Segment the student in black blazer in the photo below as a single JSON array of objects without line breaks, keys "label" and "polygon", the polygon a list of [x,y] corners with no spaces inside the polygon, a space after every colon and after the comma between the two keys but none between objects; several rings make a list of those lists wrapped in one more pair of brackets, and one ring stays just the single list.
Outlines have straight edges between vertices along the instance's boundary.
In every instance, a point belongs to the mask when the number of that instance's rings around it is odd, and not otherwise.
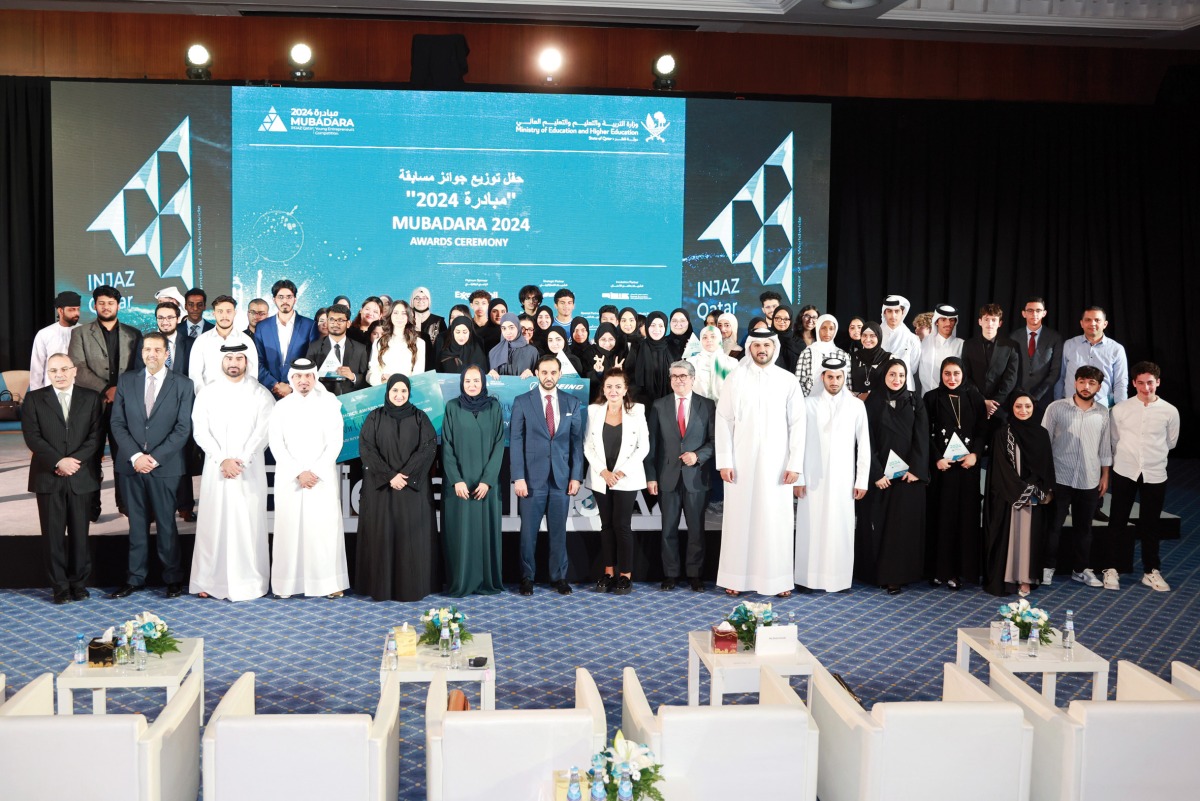
[{"label": "student in black blazer", "polygon": [[[678,527],[682,509],[688,527],[686,570],[691,589],[700,593],[705,589],[701,576],[704,559],[704,516],[709,490],[709,473],[705,466],[714,454],[715,402],[692,391],[696,371],[689,361],[676,361],[668,367],[672,393],[654,401],[648,414],[651,444],[651,453],[644,461],[649,493],[660,497],[662,528],[663,590],[673,589],[680,575]],[[683,433],[679,430],[682,399]]]},{"label": "student in black blazer", "polygon": [[1043,324],[1046,313],[1046,307],[1043,298],[1034,296],[1026,300],[1021,313],[1027,324],[1013,331],[1012,338],[1017,346],[1019,361],[1018,387],[1026,392],[1035,401],[1033,422],[1040,423],[1046,408],[1054,399],[1054,389],[1061,380],[1063,341],[1061,334]]},{"label": "student in black blazer", "polygon": [[[187,472],[185,449],[191,430],[191,413],[195,392],[190,379],[165,368],[167,350],[166,337],[158,332],[144,334],[141,353],[146,369],[125,374],[119,379],[112,414],[112,426],[117,445],[114,468],[128,504],[130,549],[127,582],[110,596],[121,599],[142,588],[146,580],[148,557],[149,515],[152,509],[156,523],[158,552],[167,586],[167,597],[178,597],[182,592],[183,575],[175,521],[175,497],[180,478]],[[152,405],[146,402],[153,392]]]},{"label": "student in black blazer", "polygon": [[1019,360],[1016,343],[998,332],[1004,315],[998,304],[987,304],[981,307],[978,321],[981,330],[980,335],[970,338],[964,343],[961,357],[964,363],[964,380],[975,386],[984,397],[988,417],[997,422],[1006,416],[1004,409],[1017,384]]},{"label": "student in black blazer", "polygon": [[[36,494],[46,564],[55,605],[89,598],[86,583],[90,573],[90,559],[87,541],[93,495],[100,490],[100,475],[93,457],[101,446],[103,434],[101,423],[102,399],[98,392],[75,385],[76,367],[66,354],[51,355],[47,362],[47,376],[51,385],[27,393],[22,410],[22,429],[25,442],[33,453],[29,471],[28,491]],[[68,412],[64,417],[61,396],[65,396]]]},{"label": "student in black blazer", "polygon": [[349,338],[346,334],[350,319],[350,309],[345,306],[334,306],[327,309],[326,318],[328,335],[310,342],[305,355],[317,365],[318,377],[324,377],[333,363],[326,365],[326,361],[334,352],[336,362],[336,350],[340,350],[340,366],[333,371],[346,380],[333,382],[321,381],[333,394],[337,395],[367,387],[369,348],[361,343]]}]

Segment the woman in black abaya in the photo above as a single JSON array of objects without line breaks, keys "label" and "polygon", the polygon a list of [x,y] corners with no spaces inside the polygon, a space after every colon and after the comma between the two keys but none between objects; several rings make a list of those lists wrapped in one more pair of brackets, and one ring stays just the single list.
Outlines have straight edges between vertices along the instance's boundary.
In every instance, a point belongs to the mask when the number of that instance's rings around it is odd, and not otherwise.
[{"label": "woman in black abaya", "polygon": [[417,601],[434,592],[436,523],[433,508],[430,474],[436,447],[436,434],[428,417],[409,402],[410,382],[405,375],[393,374],[388,381],[385,405],[369,413],[360,432],[359,445],[363,468],[356,566],[355,592],[371,596],[375,600]]},{"label": "woman in black abaya", "polygon": [[629,388],[637,401],[647,405],[670,392],[669,366],[674,360],[670,351],[667,336],[669,322],[666,315],[658,311],[653,311],[647,317],[647,332],[645,337],[637,342],[630,351],[629,360],[630,365],[627,369],[632,387]]}]

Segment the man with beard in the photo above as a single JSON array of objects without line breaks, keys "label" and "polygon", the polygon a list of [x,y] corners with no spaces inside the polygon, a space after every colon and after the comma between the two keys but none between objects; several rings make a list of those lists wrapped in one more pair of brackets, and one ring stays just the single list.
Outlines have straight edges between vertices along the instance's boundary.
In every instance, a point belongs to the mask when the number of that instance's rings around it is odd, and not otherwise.
[{"label": "man with beard", "polygon": [[222,346],[222,377],[198,393],[192,415],[194,439],[205,453],[189,591],[203,597],[225,598],[233,601],[254,599],[266,595],[269,585],[269,561],[267,537],[265,451],[274,402],[270,394],[247,372],[246,353],[250,347],[241,341]]},{"label": "man with beard", "polygon": [[718,404],[715,431],[716,465],[725,484],[721,547],[717,583],[733,596],[749,590],[766,595],[790,596],[794,583],[794,517],[792,513],[792,485],[804,482],[803,471],[806,425],[804,397],[793,373],[774,365],[778,338],[768,329],[753,330],[747,337],[747,359],[727,377]]},{"label": "man with beard", "polygon": [[1096,396],[1096,401],[1109,408],[1128,398],[1129,382],[1127,357],[1123,346],[1104,334],[1109,324],[1105,310],[1098,306],[1089,306],[1082,314],[1080,324],[1083,333],[1065,342],[1062,351],[1062,369],[1063,381],[1056,389],[1056,398],[1071,398],[1070,377],[1079,366],[1086,365],[1095,367],[1101,371],[1104,380]]},{"label": "man with beard", "polygon": [[319,336],[315,321],[299,314],[295,310],[298,294],[297,286],[289,279],[281,279],[272,285],[272,294],[278,313],[255,326],[254,343],[258,353],[259,368],[257,374],[259,383],[277,398],[283,398],[292,391],[287,381],[288,368],[292,361],[305,355],[310,342]]},{"label": "man with beard", "polygon": [[258,375],[258,357],[250,339],[234,328],[237,301],[229,295],[222,295],[213,300],[212,307],[216,324],[214,328],[200,335],[191,346],[188,374],[193,381],[196,391],[222,378],[223,345],[241,342],[250,346],[245,353],[248,363],[247,368],[251,375]]},{"label": "man with beard", "polygon": [[426,357],[425,370],[433,370],[437,364],[434,346],[446,325],[446,319],[431,312],[431,295],[429,289],[422,286],[413,290],[410,299],[410,305],[412,321],[417,334],[425,341],[426,346],[425,351]]},{"label": "man with beard", "polygon": [[1069,510],[1073,519],[1072,579],[1092,587],[1101,587],[1102,583],[1090,567],[1093,513],[1107,489],[1112,458],[1109,409],[1095,401],[1104,381],[1104,373],[1098,368],[1086,364],[1075,371],[1074,396],[1054,401],[1047,409],[1042,425],[1050,434],[1055,470],[1055,510],[1044,552],[1043,585],[1051,584],[1056,566],[1058,546],[1062,528]]},{"label": "man with beard", "polygon": [[32,391],[47,386],[51,383],[46,375],[47,363],[51,354],[66,353],[70,345],[71,333],[79,324],[81,298],[78,293],[71,291],[63,291],[54,299],[56,322],[38,331],[35,337],[32,350],[28,390]]},{"label": "man with beard", "polygon": [[265,320],[269,315],[269,305],[264,299],[258,298],[253,298],[247,305],[247,313],[248,325],[244,332],[248,337],[253,337],[254,332],[258,324]]},{"label": "man with beard", "polygon": [[369,351],[367,347],[351,339],[347,335],[351,312],[347,306],[336,305],[329,308],[326,315],[328,335],[315,340],[309,344],[305,358],[312,360],[318,368],[318,375],[326,378],[320,383],[336,396],[367,387]]}]

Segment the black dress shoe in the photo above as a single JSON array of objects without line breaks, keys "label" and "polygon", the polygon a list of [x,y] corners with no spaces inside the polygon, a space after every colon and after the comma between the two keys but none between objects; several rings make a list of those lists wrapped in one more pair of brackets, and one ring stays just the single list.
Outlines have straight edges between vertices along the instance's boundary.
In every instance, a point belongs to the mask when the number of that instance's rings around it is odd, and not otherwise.
[{"label": "black dress shoe", "polygon": [[56,605],[61,605],[69,603],[72,600],[70,592],[67,590],[54,592],[52,598],[52,603]]},{"label": "black dress shoe", "polygon": [[141,585],[136,586],[126,583],[108,596],[113,599],[118,599],[127,597],[145,588]]},{"label": "black dress shoe", "polygon": [[701,579],[697,577],[691,577],[689,580],[690,589],[695,592],[705,592],[706,589],[705,585]]},{"label": "black dress shoe", "polygon": [[524,596],[531,596],[533,593],[533,581],[530,579],[522,579],[520,586],[519,593]]},{"label": "black dress shoe", "polygon": [[613,581],[613,576],[609,574],[603,574],[597,581],[593,588],[594,592],[605,593],[610,592]]},{"label": "black dress shoe", "polygon": [[568,582],[564,579],[561,579],[556,581],[552,582],[552,586],[560,595],[568,595],[572,593],[572,589]]},{"label": "black dress shoe", "polygon": [[195,522],[196,516],[194,512],[189,510],[180,510],[178,513],[180,518],[185,522]]},{"label": "black dress shoe", "polygon": [[166,589],[166,598],[179,598],[182,594],[182,585],[178,583],[168,583]]},{"label": "black dress shoe", "polygon": [[901,593],[903,589],[898,585],[887,585],[886,590],[887,594],[892,595],[897,595]]},{"label": "black dress shoe", "polygon": [[660,590],[674,590],[677,584],[677,579],[673,577],[667,577],[662,580],[660,584]]},{"label": "black dress shoe", "polygon": [[632,583],[630,577],[624,576],[618,576],[615,580],[611,592],[615,595],[629,595],[633,590]]},{"label": "black dress shoe", "polygon": [[71,599],[75,601],[81,601],[91,598],[90,593],[85,587],[77,587],[70,590]]},{"label": "black dress shoe", "polygon": [[1097,508],[1093,515],[1093,520],[1100,522],[1109,522],[1109,517],[1101,508]]}]

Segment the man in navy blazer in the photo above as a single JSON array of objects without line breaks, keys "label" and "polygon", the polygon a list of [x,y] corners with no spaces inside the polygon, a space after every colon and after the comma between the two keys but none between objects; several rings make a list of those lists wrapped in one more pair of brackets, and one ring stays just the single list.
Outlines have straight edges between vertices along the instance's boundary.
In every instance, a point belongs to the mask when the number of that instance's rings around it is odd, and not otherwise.
[{"label": "man in navy blazer", "polygon": [[510,426],[510,468],[516,494],[520,500],[521,528],[520,544],[522,573],[520,594],[532,595],[535,571],[534,554],[536,541],[542,518],[546,518],[550,546],[549,571],[552,585],[561,595],[571,594],[571,588],[566,580],[567,560],[565,540],[566,522],[571,496],[577,495],[584,475],[583,441],[585,426],[584,411],[578,399],[556,389],[562,370],[555,354],[544,354],[535,365],[539,387],[514,398]]},{"label": "man in navy blazer", "polygon": [[714,454],[715,402],[693,392],[695,369],[691,363],[681,360],[671,364],[668,371],[673,392],[653,402],[648,415],[651,451],[644,461],[649,493],[660,497],[662,532],[663,590],[673,590],[680,576],[678,533],[681,510],[686,519],[688,530],[686,572],[692,591],[702,592],[705,588],[701,578],[705,549],[704,515],[709,491],[709,473],[707,464]]},{"label": "man in navy blazer", "polygon": [[1018,387],[1029,393],[1035,403],[1033,421],[1040,424],[1046,408],[1054,399],[1054,390],[1061,380],[1063,340],[1060,334],[1044,324],[1046,309],[1044,298],[1035,296],[1026,300],[1022,313],[1027,325],[1012,331],[1012,338],[1017,344],[1020,363]]},{"label": "man in navy blazer", "polygon": [[295,313],[297,294],[296,284],[287,279],[281,279],[273,284],[272,293],[278,314],[258,323],[254,332],[254,341],[258,355],[258,381],[278,398],[286,397],[292,390],[286,378],[291,362],[306,355],[309,343],[320,336],[314,320]]},{"label": "man in navy blazer", "polygon": [[167,337],[158,331],[144,334],[141,355],[146,369],[126,373],[119,379],[112,412],[113,433],[117,443],[114,466],[118,481],[123,488],[129,515],[129,561],[127,582],[110,597],[123,598],[144,587],[147,571],[150,511],[156,522],[158,552],[169,597],[178,597],[182,591],[183,575],[175,520],[176,492],[180,479],[187,471],[185,449],[191,430],[191,413],[195,392],[190,378],[165,368]]}]

